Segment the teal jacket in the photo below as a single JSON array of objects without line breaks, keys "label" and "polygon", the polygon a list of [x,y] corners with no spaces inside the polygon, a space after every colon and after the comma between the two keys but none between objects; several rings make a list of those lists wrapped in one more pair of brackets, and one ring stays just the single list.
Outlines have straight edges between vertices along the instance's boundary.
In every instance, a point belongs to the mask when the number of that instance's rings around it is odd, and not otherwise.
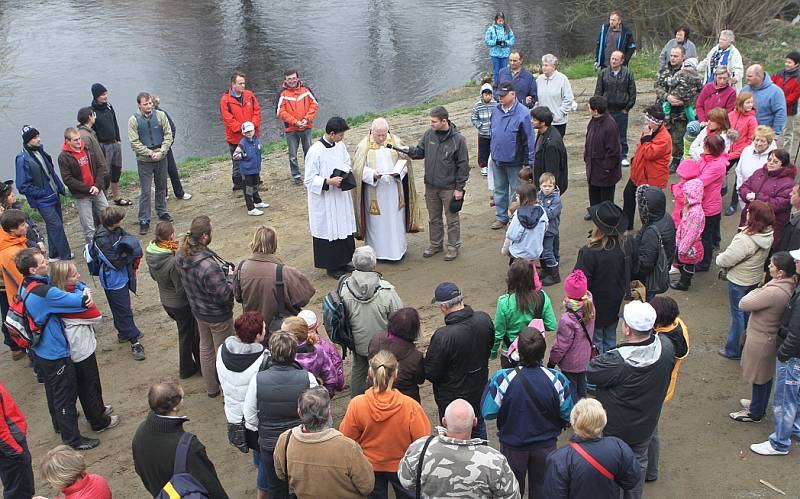
[{"label": "teal jacket", "polygon": [[[508,58],[510,54],[511,48],[515,42],[515,36],[512,29],[506,30],[505,26],[501,26],[494,23],[486,29],[484,42],[489,49],[489,54],[491,57]],[[505,42],[505,44],[501,46],[497,44],[498,41]]]},{"label": "teal jacket", "polygon": [[501,345],[506,346],[515,340],[521,331],[535,318],[539,318],[543,320],[546,331],[557,331],[558,324],[549,298],[544,290],[540,290],[544,300],[540,316],[535,316],[534,311],[521,312],[517,305],[515,294],[505,294],[498,298],[494,322],[495,338],[491,353],[490,358],[495,359]]}]

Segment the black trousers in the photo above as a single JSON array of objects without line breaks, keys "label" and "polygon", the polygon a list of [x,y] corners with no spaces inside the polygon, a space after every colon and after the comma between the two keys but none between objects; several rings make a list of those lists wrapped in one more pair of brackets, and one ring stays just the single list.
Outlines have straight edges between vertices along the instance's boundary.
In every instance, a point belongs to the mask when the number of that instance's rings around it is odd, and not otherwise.
[{"label": "black trousers", "polygon": [[628,230],[633,229],[634,223],[634,218],[637,208],[635,195],[636,195],[637,186],[633,182],[629,180],[626,185],[623,192],[623,211],[628,221]]},{"label": "black trousers", "polygon": [[258,189],[260,178],[259,174],[242,174],[244,185],[244,194],[247,210],[249,211],[254,209],[254,204],[263,202],[259,194]]},{"label": "black trousers", "polygon": [[183,379],[191,377],[200,370],[199,336],[197,327],[197,323],[192,313],[190,306],[188,305],[181,308],[176,308],[164,306],[164,308],[169,317],[176,322],[178,331],[179,353],[179,377]]},{"label": "black trousers", "polygon": [[565,136],[567,124],[565,123],[566,124],[556,125],[552,125],[560,134],[562,138]]},{"label": "black trousers", "polygon": [[90,424],[93,431],[97,431],[106,428],[110,422],[110,417],[104,414],[105,410],[99,371],[96,359],[96,355],[94,353],[82,361],[74,363],[77,382],[77,394],[86,417]]},{"label": "black trousers", "polygon": [[482,168],[484,167],[488,167],[488,161],[490,154],[491,141],[491,137],[485,137],[478,135],[478,166]]},{"label": "black trousers", "polygon": [[605,187],[595,186],[590,184],[588,187],[589,197],[589,201],[590,207],[601,203],[607,200],[613,203],[615,195],[615,190],[616,186]]},{"label": "black trousers", "polygon": [[172,148],[169,149],[167,156],[167,172],[176,198],[180,199],[184,196],[184,192],[177,167]]},{"label": "black trousers", "polygon": [[45,381],[45,391],[49,410],[54,426],[59,431],[63,443],[67,445],[76,445],[82,438],[78,426],[78,419],[76,405],[78,395],[77,388],[77,377],[74,364],[68,357],[54,360],[49,360],[36,356],[36,362]]},{"label": "black trousers", "polygon": [[704,256],[702,262],[696,265],[696,269],[702,271],[707,271],[710,267],[713,254],[714,241],[720,239],[720,230],[721,214],[710,216],[705,216],[705,226],[701,236],[701,240],[704,251]]},{"label": "black trousers", "polygon": [[22,451],[20,455],[14,457],[10,457],[0,454],[0,480],[3,486],[3,499],[32,498],[35,492],[31,455],[27,446],[27,442],[24,438],[21,443]]},{"label": "black trousers", "polygon": [[[242,176],[240,172],[240,160],[232,159],[232,172],[231,177],[233,186],[232,190],[244,190],[243,180]],[[230,154],[232,155],[238,146],[238,144],[234,144],[228,143],[229,147]]]}]

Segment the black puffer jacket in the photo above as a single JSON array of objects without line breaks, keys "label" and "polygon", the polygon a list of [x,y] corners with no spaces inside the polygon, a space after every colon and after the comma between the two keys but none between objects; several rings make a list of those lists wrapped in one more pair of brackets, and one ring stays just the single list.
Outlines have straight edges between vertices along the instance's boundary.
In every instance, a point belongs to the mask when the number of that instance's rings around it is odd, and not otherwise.
[{"label": "black puffer jacket", "polygon": [[663,191],[655,187],[644,185],[637,188],[636,197],[640,218],[642,222],[642,228],[635,236],[638,242],[636,246],[637,254],[633,260],[632,278],[642,280],[652,272],[657,262],[659,246],[658,235],[660,234],[662,244],[667,258],[670,262],[674,255],[676,243],[676,229],[672,217],[666,213],[666,198]]},{"label": "black puffer jacket", "polygon": [[475,410],[476,414],[480,414],[480,402],[483,391],[488,379],[488,361],[494,338],[494,329],[492,319],[484,312],[476,312],[468,305],[464,309],[451,313],[445,317],[445,325],[434,332],[427,350],[425,360],[425,376],[433,385],[434,398],[441,413],[451,401],[460,398],[467,400]]},{"label": "black puffer jacket", "polygon": [[794,357],[800,358],[800,287],[794,292],[781,317],[781,322],[777,334],[779,347],[778,348],[777,357],[781,362],[785,362]]}]

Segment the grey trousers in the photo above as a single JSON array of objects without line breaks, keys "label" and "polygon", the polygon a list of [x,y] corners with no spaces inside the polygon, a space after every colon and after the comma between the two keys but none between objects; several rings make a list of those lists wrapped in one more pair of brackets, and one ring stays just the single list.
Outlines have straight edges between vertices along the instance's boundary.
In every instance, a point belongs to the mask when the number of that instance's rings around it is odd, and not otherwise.
[{"label": "grey trousers", "polygon": [[426,185],[425,188],[425,200],[429,218],[429,235],[431,247],[442,248],[444,236],[443,213],[447,223],[447,248],[456,250],[460,248],[462,244],[460,237],[460,224],[459,213],[451,213],[449,209],[449,204],[453,194],[453,189],[439,189]]},{"label": "grey trousers", "polygon": [[659,469],[660,442],[659,435],[659,427],[657,425],[652,436],[648,449],[648,464],[645,480],[650,481],[654,481],[658,479]]},{"label": "grey trousers", "polygon": [[94,213],[98,213],[109,205],[104,193],[101,190],[97,195],[84,198],[74,198],[75,206],[78,212],[80,223],[83,229],[86,242],[91,243],[95,233],[95,220]]},{"label": "grey trousers", "polygon": [[150,162],[137,161],[138,172],[140,185],[139,207],[138,218],[140,224],[149,224],[151,219],[151,194],[153,181],[155,184],[155,207],[158,217],[162,217],[168,214],[166,200],[167,178],[167,160],[165,156],[160,161]]},{"label": "grey trousers", "polygon": [[352,358],[353,360],[350,379],[350,390],[351,398],[364,393],[368,387],[367,379],[369,366],[368,358],[353,352]]},{"label": "grey trousers", "polygon": [[[634,488],[623,492],[623,499],[641,499],[643,495],[643,487],[648,468],[649,458],[649,448],[653,435],[641,444],[630,446],[640,466],[641,473],[640,480]],[[657,434],[657,427],[653,434]]]}]

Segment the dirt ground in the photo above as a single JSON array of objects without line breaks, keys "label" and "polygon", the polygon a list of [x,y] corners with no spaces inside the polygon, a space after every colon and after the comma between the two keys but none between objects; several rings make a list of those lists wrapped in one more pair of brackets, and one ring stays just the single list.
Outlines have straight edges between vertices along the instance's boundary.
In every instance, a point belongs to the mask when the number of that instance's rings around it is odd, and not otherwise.
[{"label": "dirt ground", "polygon": [[[644,487],[647,497],[772,497],[778,495],[758,482],[765,479],[792,497],[800,497],[800,452],[796,449],[787,457],[761,457],[750,452],[748,444],[765,440],[773,428],[771,412],[762,424],[735,423],[727,415],[738,408],[738,398],[749,397],[749,386],[741,380],[739,364],[716,355],[729,325],[726,285],[713,270],[697,277],[690,293],[669,292],[679,303],[691,334],[692,350],[682,367],[675,397],[663,410],[661,421],[661,467],[659,480]],[[89,469],[106,477],[117,497],[147,497],[147,493],[134,471],[130,446],[133,433],[148,411],[146,392],[152,382],[177,375],[177,333],[161,306],[156,288],[143,263],[139,271],[139,293],[133,299],[136,322],[145,334],[146,361],[132,361],[127,345],[117,344],[110,314],[98,330],[98,356],[106,400],[122,418],[120,427],[99,435],[101,446],[85,453]],[[247,217],[243,199],[232,198],[230,191],[230,164],[225,162],[185,180],[186,189],[195,196],[189,201],[168,200],[179,233],[187,229],[194,215],[209,214],[214,224],[213,250],[234,263],[249,255],[248,245],[255,226],[265,223],[277,228],[279,238],[278,254],[284,262],[305,271],[318,290],[309,306],[320,315],[322,299],[335,282],[313,266],[304,187],[291,185],[285,151],[269,156],[263,167],[269,190],[263,196],[271,206],[262,217]],[[441,254],[427,260],[421,257],[428,240],[426,232],[408,235],[408,256],[400,263],[379,265],[378,270],[395,286],[406,305],[417,307],[424,321],[419,347],[424,351],[431,335],[443,322],[440,312],[429,302],[436,284],[444,280],[454,281],[462,288],[466,303],[493,316],[497,297],[505,291],[506,258],[500,255],[503,232],[489,230],[495,211],[488,206],[487,180],[472,168],[461,218],[463,249],[455,262],[443,262]],[[222,399],[207,399],[202,378],[196,376],[183,382],[186,394],[182,413],[192,419],[184,427],[200,437],[216,467],[222,482],[231,497],[252,497],[255,493],[255,471],[249,458],[228,445]],[[570,161],[570,187],[564,201],[561,229],[562,277],[569,272],[592,224],[582,220],[587,198],[582,152],[593,79],[573,82],[580,110],[571,116],[566,135]],[[7,354],[0,361],[4,381],[29,421],[29,444],[36,464],[49,448],[61,443],[48,420],[43,387],[37,384],[25,362],[13,363]],[[466,135],[474,167],[476,154],[476,134],[468,118],[478,90],[471,88],[454,91],[460,99],[448,105],[452,120]],[[427,116],[390,116],[391,131],[410,143],[416,143],[427,125]],[[632,114],[629,134],[632,152],[644,122],[640,110],[654,99],[651,81],[640,82],[639,103]],[[83,244],[75,213],[67,211],[69,238],[77,255]],[[364,124],[349,132],[345,140],[352,154],[369,126]],[[434,422],[437,417],[429,383],[422,387],[423,405]],[[343,415],[350,397],[339,393],[332,402],[337,425]],[[723,217],[723,249],[734,233],[737,217]],[[564,289],[555,286],[546,289],[558,312]],[[109,312],[98,283],[88,278],[102,311]],[[136,234],[136,207],[128,210],[127,229]],[[416,161],[417,191],[422,196],[422,161]],[[40,478],[37,471],[37,492],[51,495],[55,494]],[[491,445],[497,446],[494,423],[490,424]],[[83,433],[93,436],[85,419],[80,422]],[[621,191],[628,178],[622,178],[616,198],[621,205]],[[572,432],[563,433],[561,443],[566,442]],[[428,219],[421,202],[422,220]]]}]

